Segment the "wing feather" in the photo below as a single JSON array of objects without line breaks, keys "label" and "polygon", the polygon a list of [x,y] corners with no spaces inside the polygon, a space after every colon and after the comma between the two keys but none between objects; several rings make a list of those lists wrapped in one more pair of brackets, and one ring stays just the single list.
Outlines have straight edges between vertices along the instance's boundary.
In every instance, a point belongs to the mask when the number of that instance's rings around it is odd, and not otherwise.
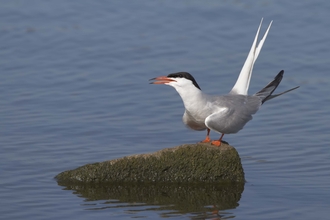
[{"label": "wing feather", "polygon": [[272,24],[272,20],[270,23],[264,35],[257,45],[259,34],[263,19],[262,18],[259,26],[254,40],[246,60],[244,64],[237,80],[234,86],[230,92],[230,94],[237,94],[246,95],[248,94],[248,90],[251,78],[254,64],[257,59],[260,52],[265,41],[269,31]]}]

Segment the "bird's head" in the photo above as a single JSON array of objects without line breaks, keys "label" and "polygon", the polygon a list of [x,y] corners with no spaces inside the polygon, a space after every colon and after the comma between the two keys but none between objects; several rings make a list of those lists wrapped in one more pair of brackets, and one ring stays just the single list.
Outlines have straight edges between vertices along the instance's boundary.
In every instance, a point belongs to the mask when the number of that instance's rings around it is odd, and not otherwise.
[{"label": "bird's head", "polygon": [[194,87],[200,90],[201,90],[199,86],[194,78],[190,73],[186,72],[179,72],[175,73],[172,73],[167,76],[160,76],[155,78],[149,79],[152,80],[151,84],[163,84],[171,86],[178,90],[179,88],[188,89]]}]

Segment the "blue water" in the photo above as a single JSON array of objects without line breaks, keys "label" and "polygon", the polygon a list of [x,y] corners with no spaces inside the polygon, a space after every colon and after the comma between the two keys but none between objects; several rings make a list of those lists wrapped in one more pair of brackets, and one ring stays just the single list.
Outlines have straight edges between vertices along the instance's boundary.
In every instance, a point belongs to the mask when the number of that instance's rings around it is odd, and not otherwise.
[{"label": "blue water", "polygon": [[[1,2],[0,15],[0,219],[124,219],[139,218],[158,219],[168,217],[175,219],[231,218],[238,219],[328,219],[330,214],[330,109],[329,44],[330,34],[330,1],[133,1],[69,1],[14,0]],[[269,82],[282,68],[286,71],[278,92],[299,85],[299,89],[266,103],[242,131],[234,135],[225,135],[224,139],[237,149],[241,157],[247,181],[234,206],[225,206],[213,214],[214,204],[200,203],[202,208],[179,210],[174,199],[158,205],[143,197],[130,200],[120,199],[119,195],[112,194],[102,197],[83,194],[77,189],[58,185],[54,178],[58,173],[89,163],[113,159],[133,154],[151,152],[185,143],[194,143],[203,139],[206,133],[187,130],[181,121],[183,106],[179,96],[173,88],[148,84],[148,79],[178,71],[187,71],[193,74],[204,92],[212,94],[225,94],[232,88],[249,50],[261,17],[264,17],[263,32],[270,21],[274,22],[262,51],[255,66],[249,92],[253,94]],[[218,134],[212,133],[212,138],[218,138]],[[186,200],[187,205],[194,200]]]}]

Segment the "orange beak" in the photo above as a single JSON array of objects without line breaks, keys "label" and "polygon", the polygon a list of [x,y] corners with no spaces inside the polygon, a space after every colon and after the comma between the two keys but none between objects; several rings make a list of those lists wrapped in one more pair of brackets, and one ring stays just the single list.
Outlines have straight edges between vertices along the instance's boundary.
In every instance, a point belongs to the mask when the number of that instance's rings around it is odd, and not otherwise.
[{"label": "orange beak", "polygon": [[149,81],[154,80],[154,82],[150,82],[150,84],[163,84],[171,82],[175,82],[176,81],[172,79],[165,76],[160,76],[155,78],[149,79],[151,80]]}]

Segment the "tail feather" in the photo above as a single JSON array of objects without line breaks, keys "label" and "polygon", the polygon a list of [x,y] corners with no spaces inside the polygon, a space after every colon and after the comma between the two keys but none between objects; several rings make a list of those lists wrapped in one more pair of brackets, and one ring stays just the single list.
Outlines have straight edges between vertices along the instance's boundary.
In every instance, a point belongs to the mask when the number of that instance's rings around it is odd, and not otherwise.
[{"label": "tail feather", "polygon": [[300,87],[301,86],[297,86],[293,88],[285,91],[278,94],[268,96],[263,102],[264,104],[264,102],[279,96],[294,90]]},{"label": "tail feather", "polygon": [[260,97],[262,100],[262,104],[267,101],[281,95],[296,89],[300,87],[298,86],[293,88],[278,94],[272,95],[272,94],[276,89],[280,83],[283,77],[284,71],[285,70],[281,70],[274,79],[273,81],[272,81],[268,84],[261,90],[255,94],[253,95]]}]

